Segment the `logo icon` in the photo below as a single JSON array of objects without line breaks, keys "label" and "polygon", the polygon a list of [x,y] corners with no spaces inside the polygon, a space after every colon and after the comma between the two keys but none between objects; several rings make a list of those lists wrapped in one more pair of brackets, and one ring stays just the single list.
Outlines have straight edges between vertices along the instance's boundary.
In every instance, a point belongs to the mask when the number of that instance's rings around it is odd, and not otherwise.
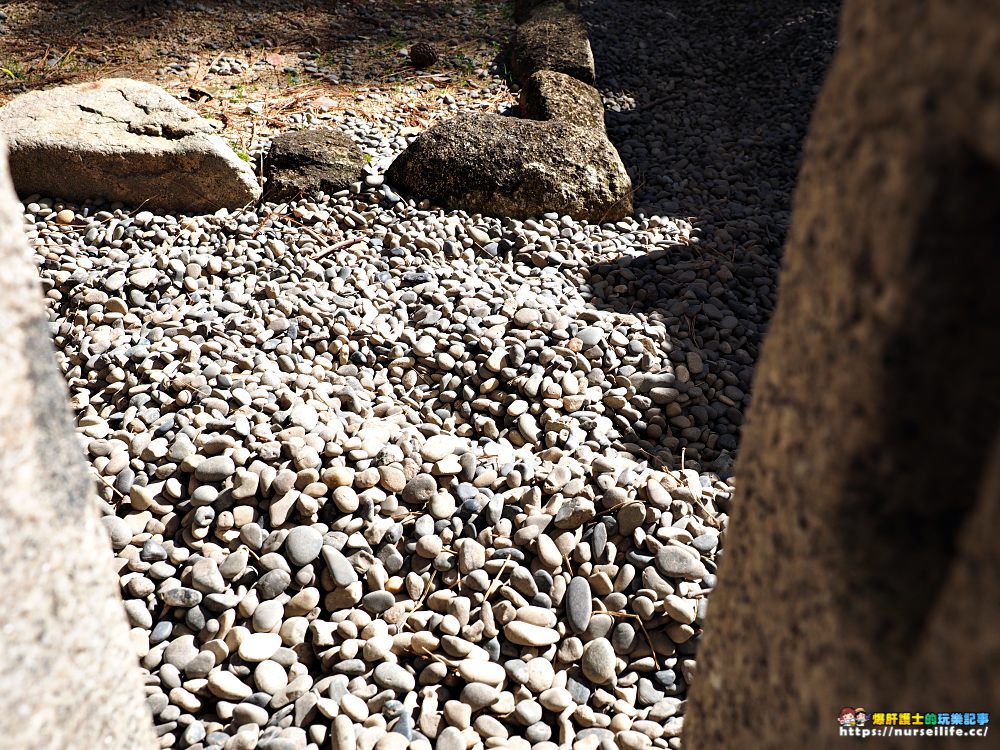
[{"label": "logo icon", "polygon": [[990,714],[984,711],[959,712],[955,711],[919,711],[897,712],[875,711],[871,713],[864,707],[843,706],[837,715],[840,736],[869,737],[987,737]]}]

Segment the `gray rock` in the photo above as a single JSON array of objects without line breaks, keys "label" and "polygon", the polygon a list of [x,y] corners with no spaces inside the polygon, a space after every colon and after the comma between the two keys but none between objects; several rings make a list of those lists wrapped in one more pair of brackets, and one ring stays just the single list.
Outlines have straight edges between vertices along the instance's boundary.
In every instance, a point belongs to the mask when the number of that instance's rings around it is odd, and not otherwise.
[{"label": "gray rock", "polygon": [[535,700],[523,700],[517,703],[513,716],[522,726],[528,726],[542,720],[543,714],[543,709]]},{"label": "gray rock", "polygon": [[[353,723],[348,715],[340,714],[334,718],[331,728],[330,736],[331,740],[331,750],[355,750],[357,745]],[[465,750],[464,743],[462,739],[463,746],[457,750]]]},{"label": "gray rock", "polygon": [[140,557],[143,561],[151,563],[167,559],[167,553],[165,548],[161,544],[151,539],[149,539],[144,542],[141,552]]},{"label": "gray rock", "polygon": [[315,529],[308,526],[300,526],[291,530],[285,540],[284,545],[285,556],[293,565],[302,566],[313,561],[320,553],[323,546],[323,536]]},{"label": "gray rock", "polygon": [[204,558],[195,563],[192,567],[191,580],[193,587],[206,594],[220,594],[225,591],[225,581],[216,562],[208,558]]},{"label": "gray rock", "polygon": [[511,46],[511,72],[515,80],[523,84],[537,71],[546,70],[564,73],[586,84],[593,85],[595,81],[594,60],[585,23],[579,14],[553,3],[544,13],[536,12],[517,28]]},{"label": "gray rock", "polygon": [[195,643],[194,636],[190,635],[181,635],[170,642],[166,647],[163,653],[164,660],[168,663],[174,666],[179,670],[183,670],[192,660],[198,656],[199,651]]},{"label": "gray rock", "polygon": [[236,471],[235,463],[231,457],[224,455],[216,455],[205,459],[198,464],[195,470],[195,478],[203,482],[221,482],[225,480]]},{"label": "gray rock", "polygon": [[358,581],[358,575],[350,561],[339,551],[335,548],[329,545],[324,545],[321,550],[321,555],[336,585],[341,587],[345,587]]},{"label": "gray rock", "polygon": [[161,593],[160,597],[166,606],[186,608],[194,607],[200,603],[203,596],[201,592],[195,589],[186,587],[177,587],[168,590]]},{"label": "gray rock", "polygon": [[124,519],[112,515],[101,517],[101,522],[108,534],[112,546],[115,550],[119,550],[126,546],[132,540],[133,534],[131,529]]},{"label": "gray rock", "polygon": [[555,527],[561,529],[575,529],[592,520],[596,514],[596,510],[592,502],[584,498],[573,498],[559,507],[553,522]]},{"label": "gray rock", "polygon": [[593,682],[600,685],[606,684],[612,681],[615,675],[616,657],[612,644],[605,638],[598,638],[585,644],[581,664],[584,675]]},{"label": "gray rock", "polygon": [[234,721],[240,724],[255,723],[259,725],[263,725],[268,721],[269,717],[268,711],[264,708],[248,702],[244,702],[238,704],[233,707],[233,715]]},{"label": "gray rock", "polygon": [[583,633],[589,625],[593,610],[591,587],[587,579],[581,576],[575,576],[570,582],[567,588],[565,604],[567,623],[576,633]]},{"label": "gray rock", "polygon": [[639,704],[649,706],[653,705],[665,697],[665,692],[656,688],[652,681],[647,678],[640,678],[638,681],[637,698]]},{"label": "gray rock", "polygon": [[520,621],[513,621],[503,627],[508,640],[515,644],[536,647],[547,646],[559,642],[559,633],[554,629]]},{"label": "gray rock", "polygon": [[437,484],[434,478],[428,474],[421,473],[415,476],[407,482],[401,494],[404,501],[408,503],[417,504],[427,503],[437,490]]},{"label": "gray rock", "polygon": [[583,680],[578,676],[571,675],[567,678],[566,689],[574,702],[580,705],[584,705],[589,701],[592,691],[590,685],[585,678]]},{"label": "gray rock", "polygon": [[280,569],[275,569],[264,574],[257,582],[257,588],[260,594],[263,599],[272,599],[281,594],[286,590],[291,582],[291,577],[289,573]]},{"label": "gray rock", "polygon": [[241,548],[228,555],[225,559],[219,566],[219,570],[225,579],[232,579],[236,577],[245,570],[249,557],[249,553],[245,548]]},{"label": "gray rock", "polygon": [[644,504],[637,502],[630,502],[621,507],[616,515],[619,527],[618,532],[625,536],[631,535],[633,531],[643,523],[646,515],[646,509]]},{"label": "gray rock", "polygon": [[256,632],[246,636],[240,644],[238,652],[242,659],[249,662],[261,662],[272,657],[281,645],[281,636],[275,633],[263,632]]},{"label": "gray rock", "polygon": [[283,737],[275,737],[265,738],[257,743],[255,750],[302,750],[302,748],[293,738]]},{"label": "gray rock", "polygon": [[220,613],[237,606],[243,598],[239,593],[209,593],[203,599],[203,605],[211,612],[216,613]]},{"label": "gray rock", "polygon": [[666,545],[657,552],[655,559],[655,563],[660,572],[667,576],[692,580],[699,580],[709,573],[695,553],[675,545]]},{"label": "gray rock", "polygon": [[152,617],[144,601],[137,599],[132,599],[124,601],[124,607],[130,623],[134,627],[141,627],[148,630],[152,627]]},{"label": "gray rock", "polygon": [[42,193],[80,201],[100,198],[134,205],[199,212],[213,212],[221,207],[239,208],[258,199],[261,190],[249,165],[240,159],[203,118],[155,85],[128,79],[108,79],[24,93],[0,109],[0,129],[9,140],[12,177],[21,194]]},{"label": "gray rock", "polygon": [[505,662],[504,667],[508,675],[513,679],[523,684],[527,682],[530,676],[528,671],[526,662],[521,659],[512,659]]},{"label": "gray rock", "polygon": [[480,543],[473,539],[466,539],[462,541],[458,556],[460,573],[466,574],[482,568],[486,561],[486,550]]},{"label": "gray rock", "polygon": [[361,179],[366,162],[365,155],[348,135],[337,130],[309,129],[282,133],[273,138],[268,156],[268,168],[265,199],[276,202],[292,200],[301,196],[310,196],[320,192],[331,194],[347,188]]},{"label": "gray rock", "polygon": [[525,734],[526,739],[533,743],[538,744],[546,742],[549,740],[552,734],[552,728],[544,722],[540,721],[532,725],[526,729]]},{"label": "gray rock", "polygon": [[692,546],[704,554],[709,554],[717,547],[719,539],[717,534],[704,534],[695,538],[692,542]]},{"label": "gray rock", "polygon": [[491,706],[499,700],[500,694],[496,687],[483,683],[475,682],[467,684],[462,690],[461,695],[462,702],[468,705],[475,711]]},{"label": "gray rock", "polygon": [[506,672],[503,666],[494,662],[477,659],[465,659],[459,662],[458,669],[459,675],[468,682],[478,682],[496,686],[500,685],[505,678]]},{"label": "gray rock", "polygon": [[362,597],[362,605],[365,609],[374,614],[379,614],[390,608],[395,602],[395,597],[391,592],[385,591],[373,591]]},{"label": "gray rock", "polygon": [[185,729],[182,735],[182,743],[186,746],[190,746],[203,740],[206,736],[206,730],[201,722],[195,721],[188,725],[187,729]]},{"label": "gray rock", "polygon": [[252,621],[255,629],[260,632],[265,632],[269,631],[277,625],[282,619],[284,612],[284,606],[278,601],[268,600],[260,603],[254,611]]},{"label": "gray rock", "polygon": [[582,82],[566,74],[550,70],[539,70],[530,76],[524,84],[520,93],[520,108],[522,116],[530,119],[543,121],[558,120],[582,127],[604,130],[604,104],[599,92],[591,85]]},{"label": "gray rock", "polygon": [[542,122],[485,114],[462,114],[421,133],[385,172],[388,182],[447,207],[497,216],[532,217],[550,211],[597,223],[621,218],[631,213],[631,181],[615,149],[603,133],[558,121]]},{"label": "gray rock", "polygon": [[206,676],[215,665],[216,658],[214,654],[207,651],[202,651],[186,665],[185,672],[186,676],[190,678],[201,678]]},{"label": "gray rock", "polygon": [[593,326],[589,326],[578,330],[577,336],[585,346],[594,346],[600,343],[605,338],[605,331],[599,327]]},{"label": "gray rock", "polygon": [[455,498],[449,493],[444,492],[434,493],[429,502],[427,508],[429,512],[434,518],[441,519],[450,519],[456,510],[456,505]]},{"label": "gray rock", "polygon": [[460,730],[452,726],[446,726],[440,733],[437,740],[436,745],[437,750],[466,750],[468,745]]},{"label": "gray rock", "polygon": [[408,692],[414,689],[416,683],[414,676],[402,667],[396,664],[386,663],[382,663],[375,667],[373,674],[374,681],[381,687],[403,692]]},{"label": "gray rock", "polygon": [[208,688],[211,693],[221,699],[233,701],[238,701],[249,697],[252,693],[251,688],[243,682],[233,673],[225,670],[218,670],[209,674],[207,681]]}]

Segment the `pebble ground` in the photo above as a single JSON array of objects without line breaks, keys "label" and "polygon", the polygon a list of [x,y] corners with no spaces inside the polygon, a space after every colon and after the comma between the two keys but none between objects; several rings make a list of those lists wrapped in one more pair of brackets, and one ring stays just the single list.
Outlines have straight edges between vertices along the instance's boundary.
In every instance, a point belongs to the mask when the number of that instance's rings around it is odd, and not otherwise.
[{"label": "pebble ground", "polygon": [[[40,267],[54,339],[97,485],[161,746],[202,750],[396,750],[676,748],[733,496],[732,465],[762,334],[774,303],[779,254],[807,114],[833,46],[836,8],[832,2],[688,3],[584,3],[608,108],[608,129],[637,185],[637,216],[614,224],[586,225],[554,214],[523,221],[443,211],[394,193],[379,176],[410,135],[409,116],[370,86],[358,97],[388,106],[378,119],[342,111],[291,115],[287,125],[335,126],[349,132],[372,158],[366,179],[341,194],[206,216],[170,216],[113,205],[65,205],[37,195],[25,199],[25,224]],[[484,75],[478,87],[440,96],[441,112],[486,108],[503,96],[503,81]]]}]

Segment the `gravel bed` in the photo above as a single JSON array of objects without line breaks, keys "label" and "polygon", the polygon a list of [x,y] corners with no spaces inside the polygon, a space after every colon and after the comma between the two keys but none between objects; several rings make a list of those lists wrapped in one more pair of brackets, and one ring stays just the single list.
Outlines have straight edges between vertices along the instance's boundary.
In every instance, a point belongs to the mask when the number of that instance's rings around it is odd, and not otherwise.
[{"label": "gravel bed", "polygon": [[[294,120],[343,128],[372,156],[368,176],[349,191],[319,199],[195,217],[161,215],[110,205],[68,206],[37,195],[25,199],[26,226],[41,270],[57,352],[68,382],[81,438],[93,468],[162,747],[205,749],[463,750],[482,747],[679,748],[685,700],[733,497],[732,464],[759,344],[770,313],[798,146],[834,32],[833,3],[765,3],[752,12],[720,3],[623,2],[585,5],[609,111],[609,132],[638,181],[637,219],[591,226],[555,214],[524,221],[445,212],[395,194],[379,176],[410,136],[408,111],[390,111],[375,121],[344,112]],[[484,80],[485,89],[445,94],[441,107],[461,112],[482,106],[499,82]]]}]

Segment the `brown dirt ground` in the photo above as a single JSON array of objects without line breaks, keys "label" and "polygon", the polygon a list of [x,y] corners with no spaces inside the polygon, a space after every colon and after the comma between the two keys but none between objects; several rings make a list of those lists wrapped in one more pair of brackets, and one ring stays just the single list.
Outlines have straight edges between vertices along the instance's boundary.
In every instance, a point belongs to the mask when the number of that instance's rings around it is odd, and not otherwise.
[{"label": "brown dirt ground", "polygon": [[[408,125],[421,129],[446,111],[439,100],[442,94],[484,86],[489,81],[476,74],[497,59],[513,28],[509,2],[500,0],[171,0],[11,0],[0,5],[7,19],[0,22],[0,106],[20,92],[120,75],[157,83],[202,114],[222,122],[222,135],[245,148],[256,136],[287,128],[287,115],[299,112],[320,113],[348,109],[373,122],[390,107],[409,111]],[[439,61],[428,70],[416,71],[401,50],[418,41],[429,43],[438,53]],[[209,69],[223,58],[236,58],[247,66],[238,75],[217,75]],[[318,73],[304,70],[310,61],[319,67]],[[494,95],[497,106],[512,96]],[[170,63],[186,66],[184,70],[169,69]],[[311,60],[299,56],[307,52],[319,56]],[[330,82],[331,73],[342,82]]]}]

